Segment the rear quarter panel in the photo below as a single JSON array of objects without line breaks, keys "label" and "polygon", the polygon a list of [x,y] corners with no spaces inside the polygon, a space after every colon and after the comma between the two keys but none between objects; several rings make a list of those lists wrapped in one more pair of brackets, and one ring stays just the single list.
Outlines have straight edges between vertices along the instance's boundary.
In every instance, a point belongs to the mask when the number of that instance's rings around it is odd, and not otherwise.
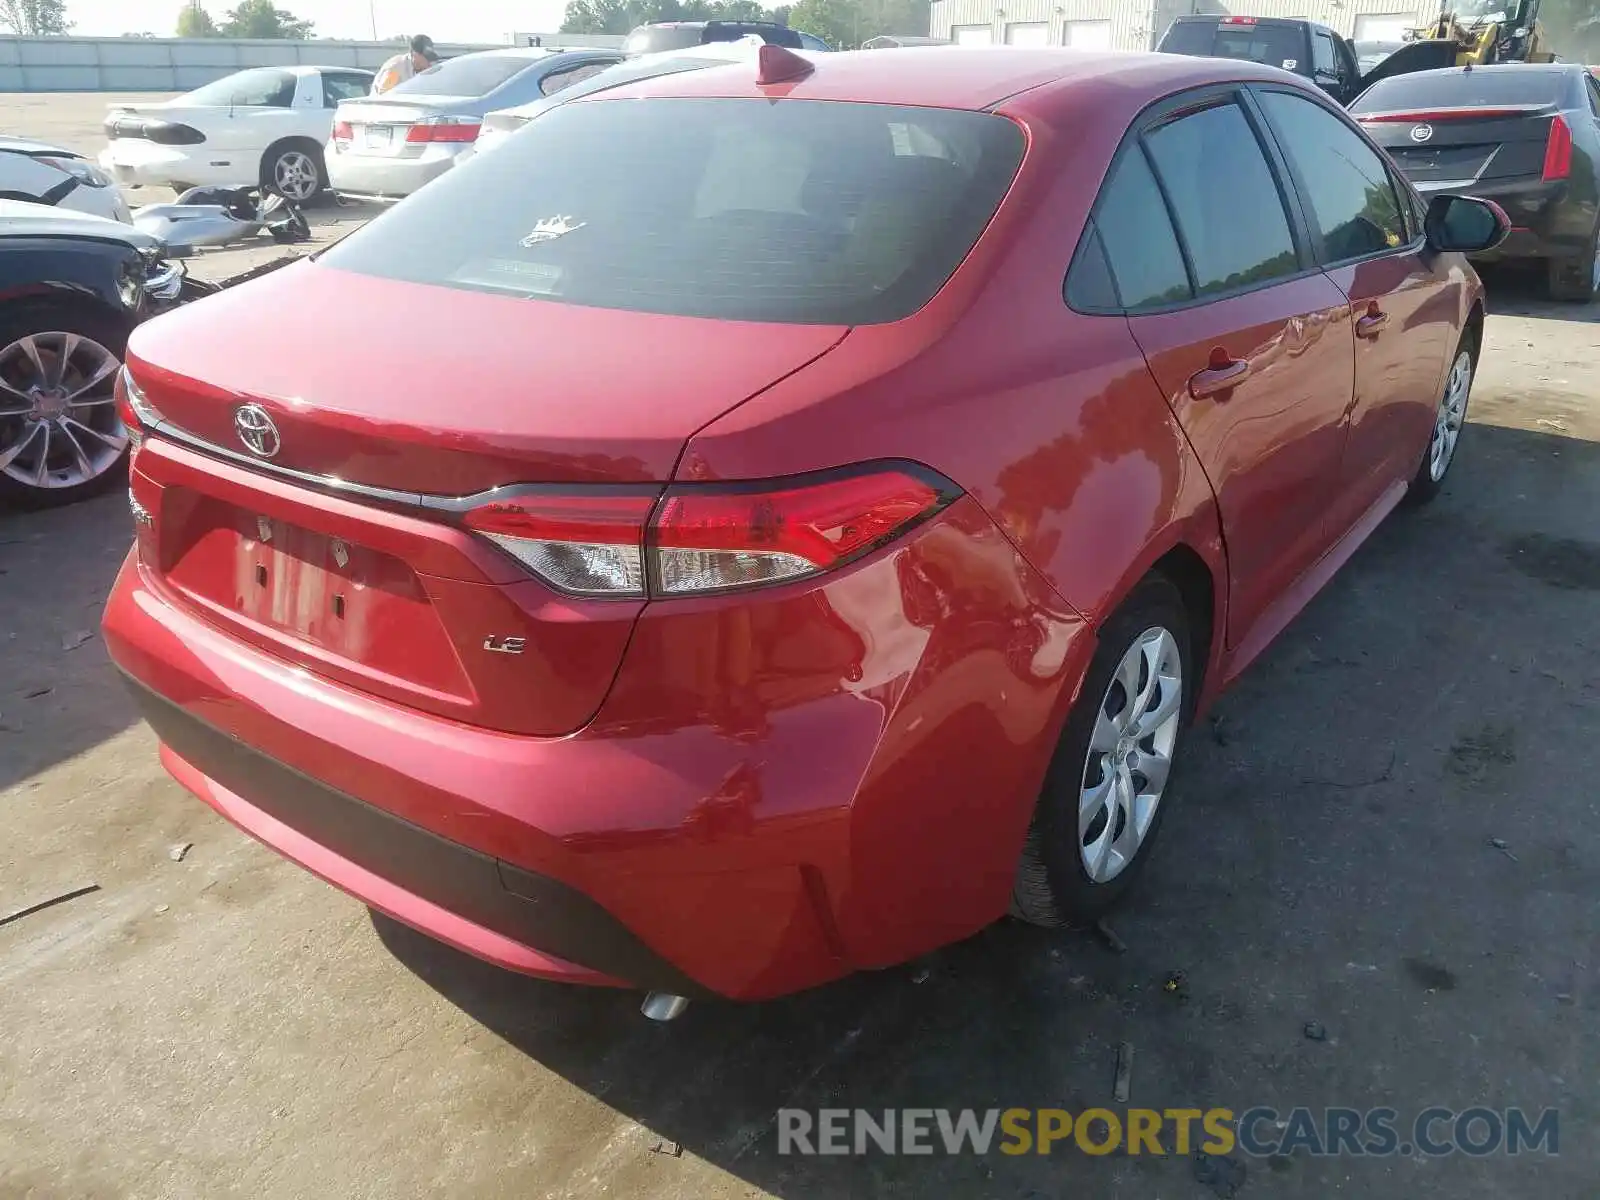
[{"label": "rear quarter panel", "polygon": [[1214,498],[1122,317],[1076,315],[1063,301],[1063,283],[1092,202],[1125,126],[1155,96],[1088,88],[1014,100],[1008,109],[1027,131],[1030,145],[1017,181],[990,226],[955,276],[923,311],[899,323],[857,328],[828,356],[708,425],[688,443],[678,476],[710,480],[784,474],[882,457],[914,458],[944,473],[974,497],[1064,600],[1098,623],[1155,561],[1178,541],[1189,543],[1223,578]]}]

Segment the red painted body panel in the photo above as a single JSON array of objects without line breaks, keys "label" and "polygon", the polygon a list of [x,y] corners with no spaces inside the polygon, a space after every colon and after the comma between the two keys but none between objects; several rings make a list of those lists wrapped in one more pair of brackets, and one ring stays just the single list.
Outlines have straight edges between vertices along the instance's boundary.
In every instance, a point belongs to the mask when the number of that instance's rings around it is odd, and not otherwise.
[{"label": "red painted body panel", "polygon": [[[839,571],[744,592],[679,599],[587,601],[556,595],[504,554],[447,521],[319,491],[153,437],[135,457],[132,490],[151,516],[104,616],[107,647],[122,670],[188,715],[312,780],[480,856],[576,889],[697,986],[731,997],[759,999],[901,960],[972,932],[1005,912],[1019,851],[1046,769],[1107,615],[1149,570],[1176,550],[1209,574],[1212,630],[1201,708],[1277,633],[1394,505],[1422,454],[1448,355],[1481,289],[1459,261],[1413,255],[1295,280],[1160,316],[1085,316],[1062,303],[1062,281],[1117,143],[1144,106],[1185,87],[1229,79],[1288,79],[1281,71],[1212,59],[970,48],[831,56],[803,79],[762,87],[742,65],[652,80],[578,103],[668,95],[756,96],[992,107],[1024,128],[1029,149],[1008,197],[959,270],[922,310],[900,322],[851,329],[660,318],[367,279],[314,265],[286,271],[145,326],[134,340],[131,367],[165,417],[194,435],[232,449],[234,405],[257,398],[284,429],[283,466],[414,493],[459,494],[506,483],[762,480],[892,457],[926,465],[964,493],[929,522]],[[165,760],[182,783],[255,836],[394,917],[510,969],[577,982],[640,984],[640,978],[583,966],[478,924],[271,816],[244,783],[213,778],[169,748]],[[1252,366],[1230,393],[1195,400],[1188,383],[1218,345]],[[1352,323],[1375,300],[1392,316],[1381,338],[1357,341]],[[527,655],[484,654],[485,637],[526,637]],[[324,610],[332,594],[346,597],[342,628]],[[334,539],[347,543],[349,565],[328,566]]]},{"label": "red painted body panel", "polygon": [[665,481],[689,432],[827,350],[846,333],[842,327],[733,323],[590,308],[370,278],[310,263],[275,272],[142,325],[130,341],[128,358],[155,408],[181,428],[216,445],[242,450],[231,421],[236,404],[260,401],[283,434],[277,466],[418,494],[464,495],[523,480],[608,482]]},{"label": "red painted body panel", "polygon": [[[1317,273],[1190,310],[1132,317],[1129,323],[1156,380],[1185,431],[1217,497],[1229,548],[1228,644],[1237,644],[1271,602],[1324,551],[1337,532],[1327,529],[1327,513],[1337,494],[1353,368],[1350,326],[1344,297],[1325,275]],[[1218,348],[1249,365],[1249,374],[1231,389],[1198,399],[1191,394],[1190,382]]]}]

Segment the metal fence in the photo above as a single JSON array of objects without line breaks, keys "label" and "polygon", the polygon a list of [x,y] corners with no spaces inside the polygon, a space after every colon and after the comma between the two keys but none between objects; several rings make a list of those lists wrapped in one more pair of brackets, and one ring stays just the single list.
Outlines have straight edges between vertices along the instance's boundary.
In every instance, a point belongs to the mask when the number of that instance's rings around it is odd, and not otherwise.
[{"label": "metal fence", "polygon": [[[357,66],[372,69],[403,48],[400,43],[328,40],[187,39],[60,37],[0,37],[0,92],[186,91],[247,67],[303,65]],[[440,43],[439,53],[450,55],[493,47]]]}]

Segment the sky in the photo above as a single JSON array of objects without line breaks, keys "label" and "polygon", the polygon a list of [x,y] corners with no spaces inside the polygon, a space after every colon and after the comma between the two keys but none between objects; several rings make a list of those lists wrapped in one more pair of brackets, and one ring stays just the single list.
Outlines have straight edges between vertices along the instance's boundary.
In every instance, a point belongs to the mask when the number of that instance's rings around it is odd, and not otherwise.
[{"label": "sky", "polygon": [[[424,32],[440,42],[500,42],[512,31],[537,32],[558,30],[565,10],[564,0],[369,0],[353,0],[277,0],[278,6],[313,22],[318,36],[370,39],[375,18],[379,37]],[[130,32],[172,36],[182,0],[67,0],[66,7],[75,35],[114,35]],[[238,0],[202,0],[203,5],[218,21]]]}]

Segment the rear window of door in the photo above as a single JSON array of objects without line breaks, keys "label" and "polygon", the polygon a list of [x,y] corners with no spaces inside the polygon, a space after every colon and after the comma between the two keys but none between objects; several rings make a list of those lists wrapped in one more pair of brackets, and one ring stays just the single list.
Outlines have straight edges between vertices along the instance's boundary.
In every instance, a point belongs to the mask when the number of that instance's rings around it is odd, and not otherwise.
[{"label": "rear window of door", "polygon": [[[1180,303],[1193,297],[1181,249],[1172,228],[1166,204],[1141,144],[1134,142],[1121,157],[1102,190],[1094,218],[1122,307],[1136,309]],[[1074,271],[1093,269],[1094,258],[1086,255],[1083,266],[1075,265]],[[1091,283],[1084,294],[1093,295]]]},{"label": "rear window of door", "polygon": [[1025,143],[1017,124],[990,113],[850,102],[675,97],[625,102],[603,100],[555,105],[492,154],[475,156],[323,254],[325,265],[389,278],[590,306],[722,319],[821,324],[867,324],[898,320],[924,305],[956,269],[996,210],[1020,164]]},{"label": "rear window of door", "polygon": [[1299,271],[1299,261],[1283,200],[1254,129],[1240,106],[1230,100],[1160,125],[1144,136],[1152,163],[1168,199],[1189,264],[1197,297],[1252,286]]},{"label": "rear window of door", "polygon": [[1283,91],[1260,91],[1259,100],[1277,134],[1281,149],[1297,174],[1311,222],[1323,245],[1323,262],[1331,264],[1395,249],[1409,240],[1400,200],[1382,156],[1340,118],[1312,100]]}]

